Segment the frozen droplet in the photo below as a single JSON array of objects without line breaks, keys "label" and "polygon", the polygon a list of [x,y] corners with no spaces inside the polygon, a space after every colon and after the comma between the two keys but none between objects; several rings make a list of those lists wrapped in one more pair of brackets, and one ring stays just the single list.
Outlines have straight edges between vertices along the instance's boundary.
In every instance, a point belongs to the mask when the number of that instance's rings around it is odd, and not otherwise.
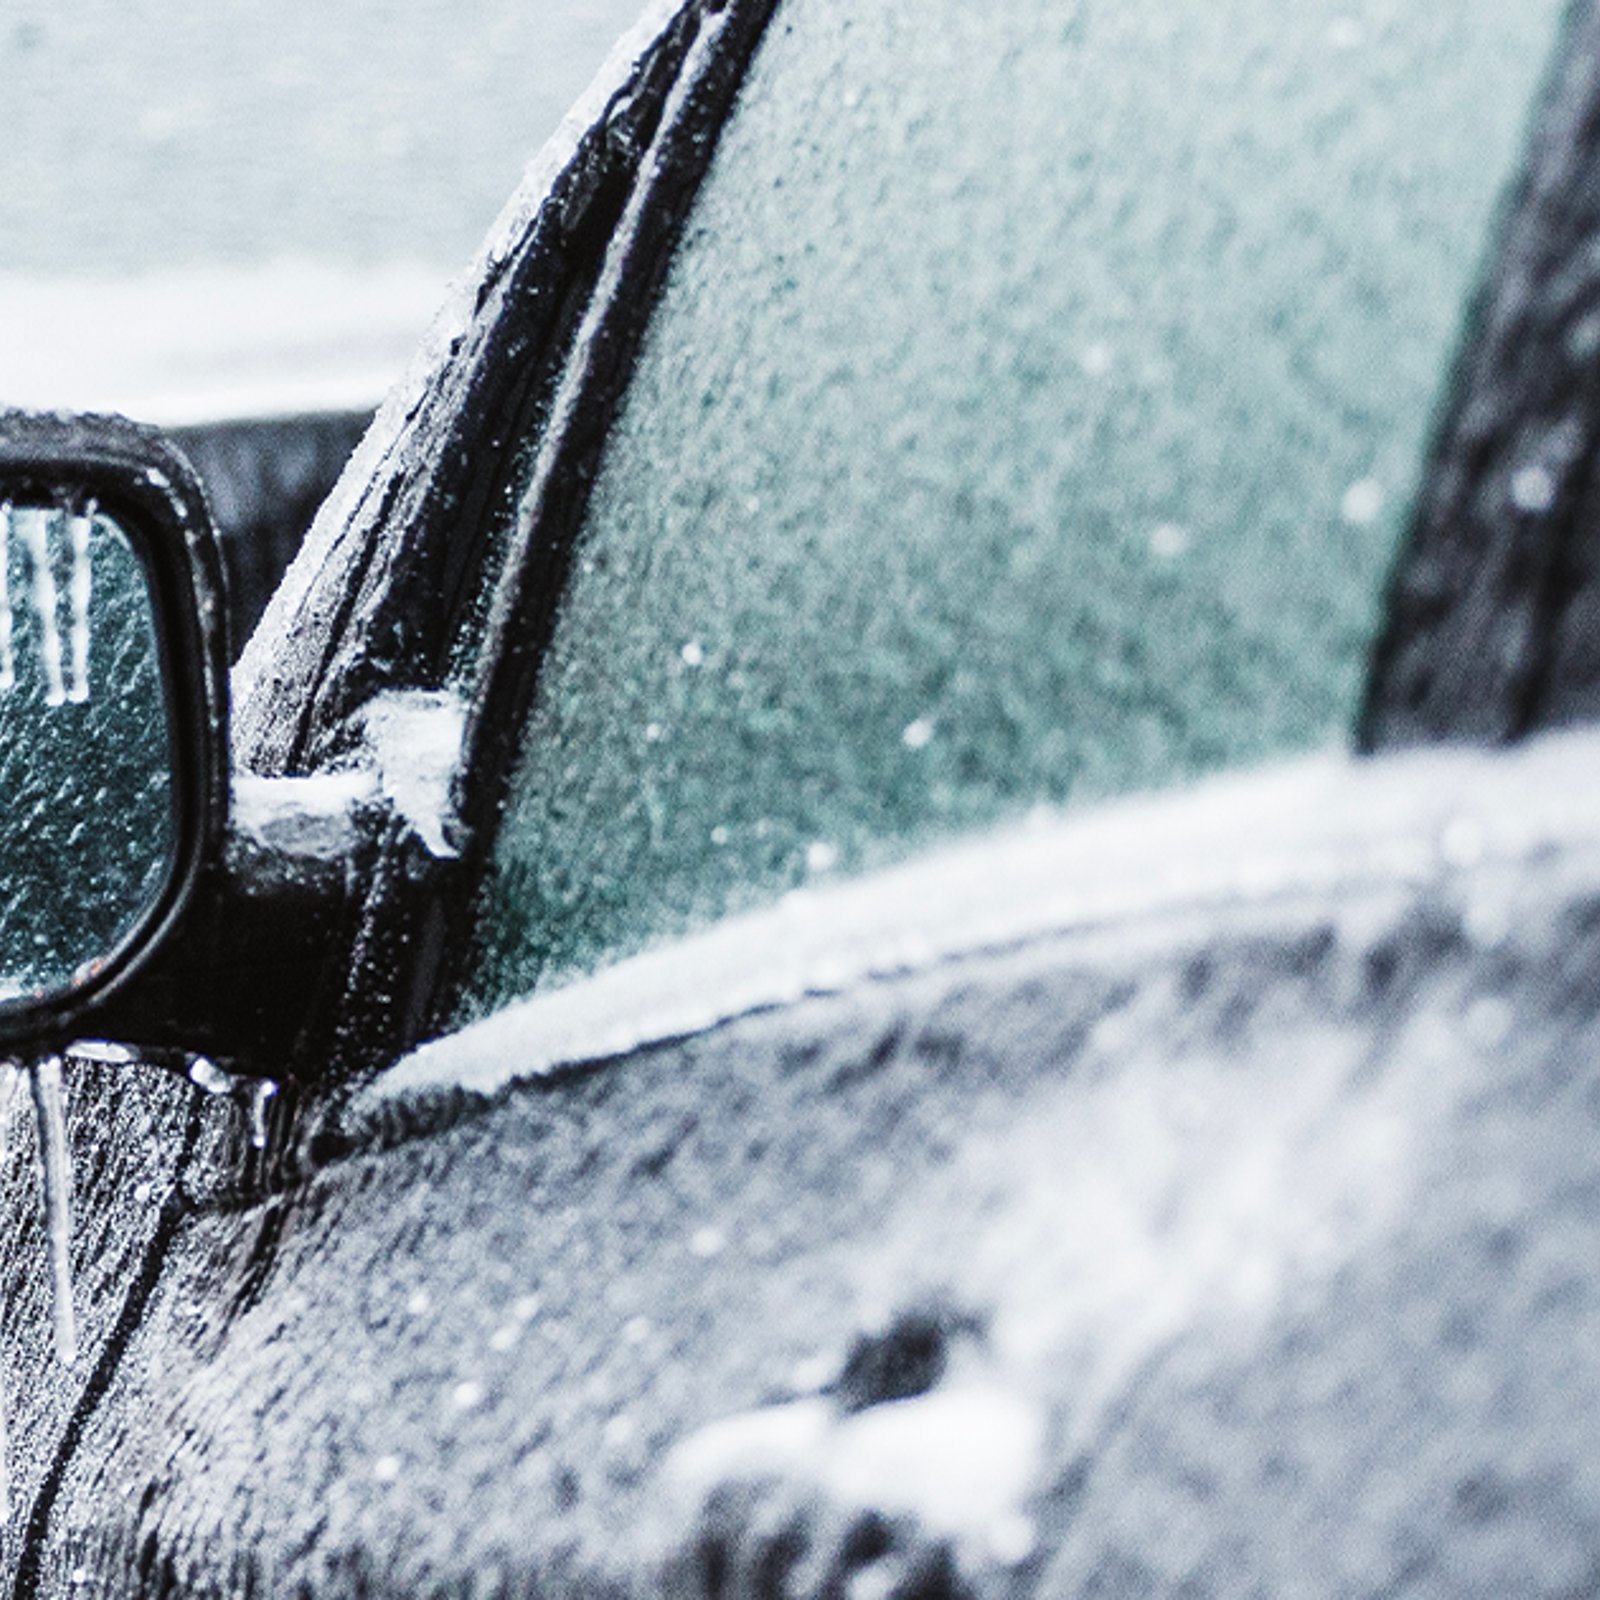
[{"label": "frozen droplet", "polygon": [[1086,347],[1080,355],[1080,366],[1085,375],[1091,378],[1102,378],[1109,374],[1114,364],[1114,352],[1109,344],[1097,341]]},{"label": "frozen droplet", "polygon": [[1357,18],[1346,16],[1336,17],[1329,25],[1326,35],[1329,44],[1334,50],[1347,51],[1356,49],[1365,43],[1366,34],[1362,24]]},{"label": "frozen droplet", "polygon": [[1442,829],[1439,838],[1439,853],[1445,864],[1461,869],[1469,869],[1479,864],[1486,854],[1488,841],[1484,826],[1476,819],[1469,816],[1459,816],[1448,821]]},{"label": "frozen droplet", "polygon": [[649,1319],[641,1315],[630,1320],[623,1329],[623,1338],[626,1343],[636,1346],[646,1342],[653,1331],[653,1326]]},{"label": "frozen droplet", "polygon": [[710,1259],[720,1254],[726,1246],[725,1236],[717,1227],[706,1226],[699,1229],[691,1236],[689,1247],[692,1254],[702,1259]]},{"label": "frozen droplet", "polygon": [[691,668],[697,668],[702,665],[705,659],[704,649],[699,640],[690,640],[683,645],[680,652],[681,659],[685,665]]},{"label": "frozen droplet", "polygon": [[538,1296],[529,1294],[519,1297],[512,1306],[512,1315],[519,1323],[526,1324],[535,1319],[539,1313],[542,1302]]},{"label": "frozen droplet", "polygon": [[71,1220],[71,1187],[60,1057],[48,1056],[34,1063],[29,1074],[37,1124],[44,1193],[46,1230],[53,1282],[53,1326],[57,1358],[66,1366],[75,1362],[78,1349],[70,1254]]},{"label": "frozen droplet", "polygon": [[196,1056],[189,1065],[187,1077],[208,1095],[217,1096],[231,1093],[234,1087],[234,1080],[205,1056]]},{"label": "frozen droplet", "polygon": [[131,1065],[138,1060],[136,1052],[122,1045],[100,1040],[81,1040],[73,1043],[68,1053],[70,1059],[104,1065]]},{"label": "frozen droplet", "polygon": [[1557,477],[1545,465],[1533,464],[1518,469],[1512,476],[1510,486],[1511,500],[1516,509],[1529,514],[1541,514],[1549,511],[1555,505],[1558,489]]},{"label": "frozen droplet", "polygon": [[497,1352],[504,1353],[513,1348],[520,1336],[520,1330],[515,1324],[508,1324],[496,1329],[490,1336],[488,1342],[491,1349]]},{"label": "frozen droplet", "polygon": [[791,1371],[790,1384],[800,1394],[819,1393],[832,1382],[837,1374],[838,1361],[826,1354],[818,1353],[799,1361]]},{"label": "frozen droplet", "polygon": [[87,512],[68,516],[71,571],[69,586],[69,600],[71,619],[70,645],[71,681],[68,698],[76,703],[86,702],[90,694],[90,623],[92,596],[92,576],[90,538],[95,513],[92,506]]},{"label": "frozen droplet", "polygon": [[154,1184],[148,1180],[142,1180],[133,1187],[132,1194],[134,1199],[141,1204],[148,1202],[154,1193]]},{"label": "frozen droplet", "polygon": [[619,1412],[608,1419],[604,1429],[604,1441],[607,1447],[614,1449],[620,1449],[632,1442],[637,1432],[637,1425],[633,1417],[625,1412]]},{"label": "frozen droplet", "polygon": [[1470,941],[1481,950],[1491,951],[1502,947],[1510,938],[1512,931],[1512,919],[1510,907],[1502,897],[1482,893],[1468,905],[1463,916],[1463,928]]},{"label": "frozen droplet", "polygon": [[1366,477],[1352,483],[1345,491],[1341,501],[1341,515],[1344,521],[1353,526],[1368,526],[1376,522],[1382,513],[1386,496],[1382,485],[1376,478]]},{"label": "frozen droplet", "polygon": [[1504,1043],[1511,1031],[1513,1020],[1512,1008],[1508,1002],[1499,997],[1487,996],[1474,1001],[1467,1009],[1464,1022],[1468,1036],[1480,1049],[1492,1050]]},{"label": "frozen droplet", "polygon": [[935,727],[932,719],[926,716],[915,719],[902,730],[902,743],[910,750],[920,750],[926,747],[934,736]]},{"label": "frozen droplet", "polygon": [[457,1383],[450,1392],[450,1402],[455,1409],[464,1411],[474,1409],[482,1403],[486,1395],[484,1387],[479,1381],[469,1379]]},{"label": "frozen droplet", "polygon": [[411,1294],[406,1303],[406,1309],[413,1316],[425,1316],[431,1312],[433,1304],[430,1292],[425,1288],[420,1288]]},{"label": "frozen droplet", "polygon": [[839,848],[830,841],[813,841],[806,849],[806,863],[809,870],[814,873],[825,873],[834,869],[839,863]]},{"label": "frozen droplet", "polygon": [[664,736],[664,726],[658,722],[651,722],[644,728],[644,735],[646,742],[651,743],[659,742]]},{"label": "frozen droplet", "polygon": [[987,1540],[991,1556],[1001,1567],[1012,1568],[1022,1565],[1033,1555],[1037,1544],[1037,1534],[1032,1521],[1025,1515],[1013,1512],[999,1517],[987,1530]]},{"label": "frozen droplet", "polygon": [[268,1143],[270,1106],[278,1091],[277,1083],[269,1079],[260,1079],[253,1085],[250,1098],[251,1144],[257,1150],[265,1149]]},{"label": "frozen droplet", "polygon": [[387,1454],[375,1459],[372,1468],[373,1477],[378,1481],[384,1483],[392,1483],[399,1478],[403,1466],[398,1455]]},{"label": "frozen droplet", "polygon": [[1192,541],[1188,529],[1176,523],[1164,522],[1156,526],[1151,532],[1149,538],[1149,548],[1152,555],[1163,561],[1175,560],[1188,552]]},{"label": "frozen droplet", "polygon": [[730,831],[726,825],[719,824],[712,828],[710,835],[711,842],[718,847],[725,846],[730,840]]}]

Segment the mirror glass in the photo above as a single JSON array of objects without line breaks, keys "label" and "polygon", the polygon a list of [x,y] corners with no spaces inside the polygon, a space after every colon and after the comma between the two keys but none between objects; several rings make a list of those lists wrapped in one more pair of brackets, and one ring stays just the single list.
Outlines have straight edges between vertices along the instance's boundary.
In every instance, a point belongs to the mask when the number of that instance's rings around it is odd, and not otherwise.
[{"label": "mirror glass", "polygon": [[93,506],[71,509],[0,502],[0,1001],[42,996],[90,976],[160,897],[170,871],[176,840],[171,729],[163,688],[155,613],[142,561],[118,522]]}]

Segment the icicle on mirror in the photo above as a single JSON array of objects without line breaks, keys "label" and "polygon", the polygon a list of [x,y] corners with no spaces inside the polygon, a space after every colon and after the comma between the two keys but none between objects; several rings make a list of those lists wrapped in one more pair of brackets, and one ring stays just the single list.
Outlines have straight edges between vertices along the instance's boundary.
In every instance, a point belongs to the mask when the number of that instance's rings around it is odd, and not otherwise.
[{"label": "icicle on mirror", "polygon": [[172,736],[162,677],[157,622],[143,562],[117,521],[92,504],[67,507],[0,502],[0,1001],[39,996],[82,980],[114,951],[164,891],[176,847]]}]

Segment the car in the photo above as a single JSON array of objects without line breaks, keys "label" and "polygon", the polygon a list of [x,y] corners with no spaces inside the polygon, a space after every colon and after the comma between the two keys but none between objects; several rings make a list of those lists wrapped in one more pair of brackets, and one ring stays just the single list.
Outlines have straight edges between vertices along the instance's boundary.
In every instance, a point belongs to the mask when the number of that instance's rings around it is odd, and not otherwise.
[{"label": "car", "polygon": [[38,1119],[8,1118],[3,1335],[11,1494],[2,1559],[16,1595],[886,1595],[1587,1594],[1600,1573],[1596,910],[1600,903],[1590,469],[1596,453],[1593,158],[1600,10],[1590,4],[1082,6],[655,0],[539,162],[357,451],[236,660],[202,486],[161,437],[115,418],[0,419],[7,785],[4,1047],[28,1074]]}]

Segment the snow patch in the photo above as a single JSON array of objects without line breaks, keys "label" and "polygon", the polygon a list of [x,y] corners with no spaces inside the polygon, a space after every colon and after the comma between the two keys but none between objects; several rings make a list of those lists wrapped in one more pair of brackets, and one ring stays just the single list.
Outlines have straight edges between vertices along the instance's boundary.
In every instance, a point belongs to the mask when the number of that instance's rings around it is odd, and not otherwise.
[{"label": "snow patch", "polygon": [[824,1496],[837,1507],[914,1517],[929,1533],[952,1540],[970,1561],[1016,1561],[1026,1498],[1036,1484],[1043,1458],[1044,1422],[1039,1408],[992,1381],[974,1376],[918,1397],[882,1404],[842,1417],[826,1400],[810,1399],[755,1410],[711,1423],[682,1441],[669,1458],[667,1472],[672,1491],[700,1504],[721,1484],[776,1479]]},{"label": "snow patch", "polygon": [[457,825],[450,792],[460,754],[466,714],[465,702],[449,691],[404,690],[385,693],[374,698],[364,710],[365,735],[383,793],[436,858],[456,857],[458,849],[449,836]]},{"label": "snow patch", "polygon": [[365,770],[348,770],[303,777],[265,777],[235,772],[232,795],[232,827],[263,850],[328,860],[347,858],[358,844],[353,809],[376,794],[374,775]]}]

